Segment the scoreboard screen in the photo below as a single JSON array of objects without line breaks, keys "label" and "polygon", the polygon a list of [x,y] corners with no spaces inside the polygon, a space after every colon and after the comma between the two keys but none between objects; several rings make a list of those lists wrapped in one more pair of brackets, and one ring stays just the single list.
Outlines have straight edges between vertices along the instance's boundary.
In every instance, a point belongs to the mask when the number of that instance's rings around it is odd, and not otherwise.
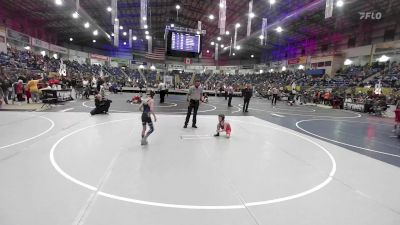
[{"label": "scoreboard screen", "polygon": [[178,51],[190,52],[195,53],[200,53],[200,43],[201,36],[196,34],[183,33],[172,31],[171,34],[171,50]]},{"label": "scoreboard screen", "polygon": [[167,48],[166,54],[169,56],[177,57],[194,58],[198,57],[201,53],[202,49],[201,47],[202,45],[202,36],[198,34],[194,33],[169,30],[167,34],[166,45],[166,50]]}]

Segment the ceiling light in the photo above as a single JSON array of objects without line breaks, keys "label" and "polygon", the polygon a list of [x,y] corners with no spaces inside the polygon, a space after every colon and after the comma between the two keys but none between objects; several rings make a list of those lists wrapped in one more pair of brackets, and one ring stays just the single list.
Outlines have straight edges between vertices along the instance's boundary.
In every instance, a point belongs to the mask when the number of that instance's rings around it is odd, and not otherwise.
[{"label": "ceiling light", "polygon": [[127,32],[123,32],[123,36],[126,36],[127,34]]},{"label": "ceiling light", "polygon": [[263,37],[265,36],[261,35],[260,34],[259,39],[263,40],[265,38]]},{"label": "ceiling light", "polygon": [[270,69],[269,72],[274,72],[274,70],[272,69]]},{"label": "ceiling light", "polygon": [[205,52],[210,53],[210,51],[208,50]]},{"label": "ceiling light", "polygon": [[336,3],[337,8],[338,7],[342,7],[344,4],[343,0],[338,0]]},{"label": "ceiling light", "polygon": [[111,7],[107,7],[107,11],[110,12],[112,11],[112,8]]},{"label": "ceiling light", "polygon": [[123,26],[118,27],[121,29],[119,30],[123,30]]},{"label": "ceiling light", "polygon": [[125,42],[123,42],[123,45],[127,45],[127,43]]},{"label": "ceiling light", "polygon": [[230,35],[230,32],[228,31],[225,32],[226,35]]},{"label": "ceiling light", "polygon": [[114,33],[110,33],[112,34],[110,35],[114,37],[115,36]]},{"label": "ceiling light", "polygon": [[146,25],[148,24],[144,25],[144,29],[148,29],[148,25]]},{"label": "ceiling light", "polygon": [[179,10],[180,9],[180,5],[176,5],[176,9]]},{"label": "ceiling light", "polygon": [[98,30],[94,30],[93,33],[94,36],[97,36],[98,34]]},{"label": "ceiling light", "polygon": [[241,48],[241,46],[239,45],[235,47],[237,48],[235,49],[240,50]]},{"label": "ceiling light", "polygon": [[96,43],[96,40],[93,40],[93,43]]},{"label": "ceiling light", "polygon": [[222,43],[221,48],[224,48],[224,45]]},{"label": "ceiling light", "polygon": [[224,4],[223,3],[219,3],[219,7],[222,8],[224,7]]},{"label": "ceiling light", "polygon": [[55,0],[55,4],[59,6],[61,6],[63,4],[62,0]]},{"label": "ceiling light", "polygon": [[305,69],[304,68],[304,66],[303,65],[299,65],[298,69],[301,70]]},{"label": "ceiling light", "polygon": [[171,24],[171,27],[174,28],[174,24]]},{"label": "ceiling light", "polygon": [[46,53],[45,51],[42,51],[40,52],[43,57],[47,54]]},{"label": "ceiling light", "polygon": [[74,12],[72,15],[73,18],[76,19],[80,16],[79,15],[78,12]]},{"label": "ceiling light", "polygon": [[276,31],[279,33],[281,33],[283,30],[280,26],[276,28]]},{"label": "ceiling light", "polygon": [[156,68],[153,64],[150,68],[151,70],[155,70]]},{"label": "ceiling light", "polygon": [[209,17],[210,20],[213,20],[215,18],[214,15],[210,14]]},{"label": "ceiling light", "polygon": [[69,40],[72,42],[73,40],[72,36]]},{"label": "ceiling light", "polygon": [[254,55],[251,55],[251,58],[254,58]]},{"label": "ceiling light", "polygon": [[145,38],[148,40],[152,37],[148,35],[147,34]]},{"label": "ceiling light", "polygon": [[234,56],[237,54],[233,53],[231,54]]},{"label": "ceiling light", "polygon": [[211,42],[211,45],[215,45],[215,43],[213,42]]},{"label": "ceiling light", "polygon": [[143,69],[145,67],[143,65],[139,65],[139,69]]},{"label": "ceiling light", "polygon": [[249,15],[250,18],[254,18],[255,16],[255,15],[252,11]]},{"label": "ceiling light", "polygon": [[143,22],[144,21],[147,21],[147,17],[143,16],[145,17],[142,17]]},{"label": "ceiling light", "polygon": [[200,31],[196,31],[196,34],[199,35],[202,33]]},{"label": "ceiling light", "polygon": [[90,26],[90,23],[88,22],[87,21],[84,25],[84,26],[87,30]]},{"label": "ceiling light", "polygon": [[385,55],[383,55],[377,60],[380,62],[387,62],[390,58]]},{"label": "ceiling light", "polygon": [[136,38],[138,37],[134,36],[131,38],[135,41],[138,39]]},{"label": "ceiling light", "polygon": [[24,49],[29,50],[31,49],[30,46],[26,46],[25,48],[24,46]]},{"label": "ceiling light", "polygon": [[273,3],[274,5],[276,1],[274,0],[269,0],[269,2],[272,6]]},{"label": "ceiling light", "polygon": [[220,41],[221,41],[221,37],[217,37],[217,40]]},{"label": "ceiling light", "polygon": [[147,36],[149,33],[149,31],[146,30],[145,33]]},{"label": "ceiling light", "polygon": [[284,66],[282,67],[282,71],[286,71],[287,68]]},{"label": "ceiling light", "polygon": [[237,28],[239,28],[241,26],[238,22],[235,26]]}]

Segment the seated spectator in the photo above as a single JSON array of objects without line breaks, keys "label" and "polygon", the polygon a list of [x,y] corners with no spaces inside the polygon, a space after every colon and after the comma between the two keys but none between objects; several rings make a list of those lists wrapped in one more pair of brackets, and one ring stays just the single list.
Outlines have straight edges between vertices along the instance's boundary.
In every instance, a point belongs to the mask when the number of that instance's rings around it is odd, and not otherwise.
[{"label": "seated spectator", "polygon": [[102,97],[99,93],[98,95],[95,96],[95,107],[90,113],[91,115],[102,114],[107,114],[108,112],[112,101]]}]

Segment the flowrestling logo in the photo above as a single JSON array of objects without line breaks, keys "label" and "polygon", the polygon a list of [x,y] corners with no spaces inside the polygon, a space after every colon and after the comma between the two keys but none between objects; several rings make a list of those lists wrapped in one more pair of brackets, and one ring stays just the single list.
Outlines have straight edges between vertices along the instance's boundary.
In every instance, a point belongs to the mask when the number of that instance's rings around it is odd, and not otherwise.
[{"label": "flowrestling logo", "polygon": [[382,17],[382,13],[380,12],[359,12],[360,16],[360,20],[380,20]]}]

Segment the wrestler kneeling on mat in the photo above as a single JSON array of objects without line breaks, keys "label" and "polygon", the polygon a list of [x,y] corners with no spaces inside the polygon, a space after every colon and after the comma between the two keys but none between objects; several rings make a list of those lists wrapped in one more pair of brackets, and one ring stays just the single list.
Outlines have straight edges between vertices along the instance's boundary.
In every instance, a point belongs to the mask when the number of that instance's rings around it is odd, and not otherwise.
[{"label": "wrestler kneeling on mat", "polygon": [[219,122],[217,126],[217,133],[213,136],[217,137],[220,136],[220,132],[225,132],[227,138],[230,138],[231,134],[231,127],[229,123],[225,121],[225,115],[223,114],[219,114],[221,115],[218,115]]}]

